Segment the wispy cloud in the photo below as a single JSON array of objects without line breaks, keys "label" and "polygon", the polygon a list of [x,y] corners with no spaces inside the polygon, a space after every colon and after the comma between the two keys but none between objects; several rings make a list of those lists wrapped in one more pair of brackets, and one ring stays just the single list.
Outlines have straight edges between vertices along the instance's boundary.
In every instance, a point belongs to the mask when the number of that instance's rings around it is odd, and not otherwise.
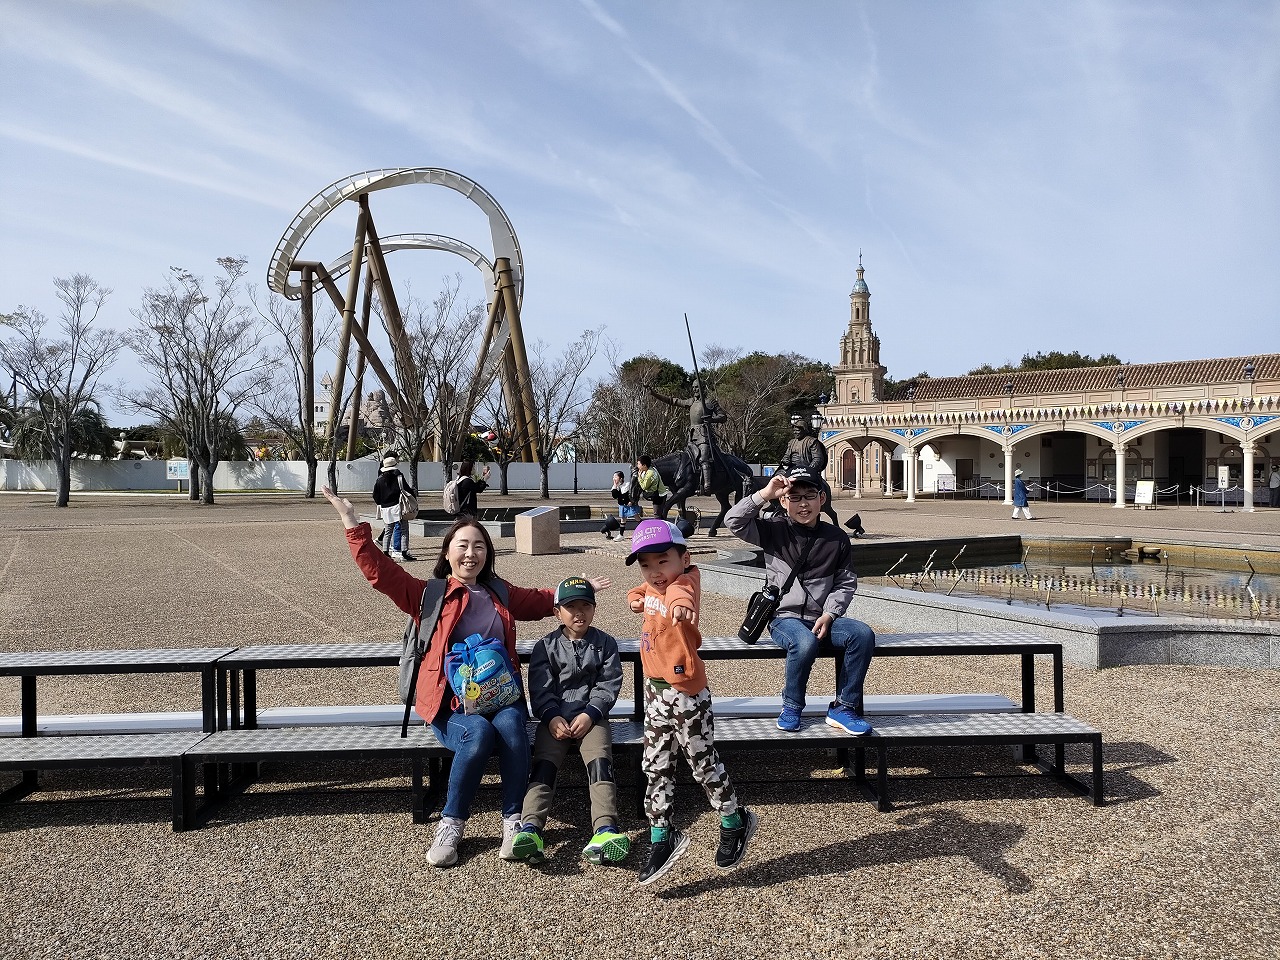
[{"label": "wispy cloud", "polygon": [[10,7],[7,16],[9,23],[4,42],[19,58],[52,63],[77,72],[98,87],[115,91],[177,119],[184,126],[199,131],[221,150],[236,149],[285,166],[325,165],[325,150],[318,144],[308,144],[305,149],[270,127],[249,122],[244,112],[227,109],[217,100],[190,92],[189,83],[175,82],[167,73],[141,67],[123,58],[104,54],[95,43],[85,39],[75,28],[50,26],[36,17],[17,13]]},{"label": "wispy cloud", "polygon": [[134,173],[196,188],[220,195],[244,200],[275,210],[293,210],[292,205],[283,203],[272,193],[247,188],[237,183],[204,177],[184,168],[169,167],[102,150],[88,144],[40,131],[18,127],[0,120],[0,137],[72,156],[97,164],[113,167]]},{"label": "wispy cloud", "polygon": [[578,0],[595,21],[611,33],[623,40],[628,38],[627,32],[618,21],[606,13],[596,0]]}]

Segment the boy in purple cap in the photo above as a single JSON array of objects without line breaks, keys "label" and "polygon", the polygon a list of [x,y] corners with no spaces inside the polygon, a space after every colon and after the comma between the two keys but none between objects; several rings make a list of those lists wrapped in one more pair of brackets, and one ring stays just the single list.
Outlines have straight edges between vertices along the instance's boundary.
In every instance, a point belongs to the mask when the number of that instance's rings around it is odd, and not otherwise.
[{"label": "boy in purple cap", "polygon": [[645,807],[650,824],[651,856],[639,877],[640,884],[652,883],[667,872],[688,846],[688,836],[672,826],[670,812],[674,796],[677,749],[684,753],[695,779],[702,785],[713,808],[721,814],[721,835],[715,863],[724,870],[740,864],[758,822],[754,813],[739,804],[715,747],[711,696],[699,652],[702,638],[697,625],[700,602],[700,571],[689,560],[685,538],[673,524],[661,519],[641,520],[633,534],[627,565],[638,561],[646,582],[628,592],[630,610],[644,615],[639,650],[644,674],[644,741],[642,768],[647,780]]}]

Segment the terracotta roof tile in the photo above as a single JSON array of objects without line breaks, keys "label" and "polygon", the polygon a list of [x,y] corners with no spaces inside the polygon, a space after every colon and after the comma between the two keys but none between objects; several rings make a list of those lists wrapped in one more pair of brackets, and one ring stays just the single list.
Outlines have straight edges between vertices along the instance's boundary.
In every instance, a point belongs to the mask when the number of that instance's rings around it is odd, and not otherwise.
[{"label": "terracotta roof tile", "polygon": [[[1256,380],[1280,380],[1280,354],[1262,354],[1252,356],[1141,364],[1133,364],[932,378],[914,381],[916,401],[1004,396],[1006,383],[1013,382],[1015,396],[1116,390],[1118,375],[1123,371],[1125,390],[1160,386],[1197,385],[1241,381],[1246,363],[1253,362]],[[906,399],[905,385],[890,399]]]}]

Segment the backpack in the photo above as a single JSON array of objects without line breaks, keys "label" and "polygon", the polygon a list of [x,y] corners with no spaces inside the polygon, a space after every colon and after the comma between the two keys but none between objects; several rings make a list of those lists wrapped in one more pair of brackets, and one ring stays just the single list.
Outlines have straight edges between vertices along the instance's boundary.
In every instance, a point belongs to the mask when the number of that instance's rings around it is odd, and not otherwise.
[{"label": "backpack", "polygon": [[[399,660],[398,691],[401,702],[406,705],[402,723],[401,737],[407,737],[408,725],[413,706],[416,700],[416,684],[422,662],[430,646],[442,609],[448,579],[433,578],[425,582],[418,618],[409,617],[404,630],[402,651]],[[509,591],[505,581],[494,579],[486,585],[504,606],[509,606]]]},{"label": "backpack", "polygon": [[419,510],[417,497],[410,493],[405,484],[401,474],[399,479],[400,493],[399,503],[400,513],[400,520],[409,522],[417,517]]},{"label": "backpack", "polygon": [[445,485],[442,491],[442,501],[444,510],[451,515],[455,516],[459,514],[461,509],[461,499],[458,487],[461,478],[450,481]]},{"label": "backpack", "polygon": [[519,702],[524,695],[517,672],[511,663],[504,642],[495,638],[485,638],[478,634],[472,634],[464,642],[456,643],[445,656],[445,672],[451,687],[467,714],[491,715],[505,707]]}]

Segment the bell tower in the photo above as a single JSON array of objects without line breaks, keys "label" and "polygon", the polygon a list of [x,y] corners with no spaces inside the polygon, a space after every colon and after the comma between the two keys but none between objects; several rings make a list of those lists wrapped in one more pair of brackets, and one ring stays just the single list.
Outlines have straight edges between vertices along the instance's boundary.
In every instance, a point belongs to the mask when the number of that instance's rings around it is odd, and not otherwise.
[{"label": "bell tower", "polygon": [[887,369],[879,361],[880,342],[873,332],[870,317],[870,293],[864,278],[864,269],[860,251],[856,279],[850,296],[851,312],[848,329],[840,340],[840,359],[834,370],[836,381],[836,403],[851,404],[878,402],[883,399],[883,380]]}]

